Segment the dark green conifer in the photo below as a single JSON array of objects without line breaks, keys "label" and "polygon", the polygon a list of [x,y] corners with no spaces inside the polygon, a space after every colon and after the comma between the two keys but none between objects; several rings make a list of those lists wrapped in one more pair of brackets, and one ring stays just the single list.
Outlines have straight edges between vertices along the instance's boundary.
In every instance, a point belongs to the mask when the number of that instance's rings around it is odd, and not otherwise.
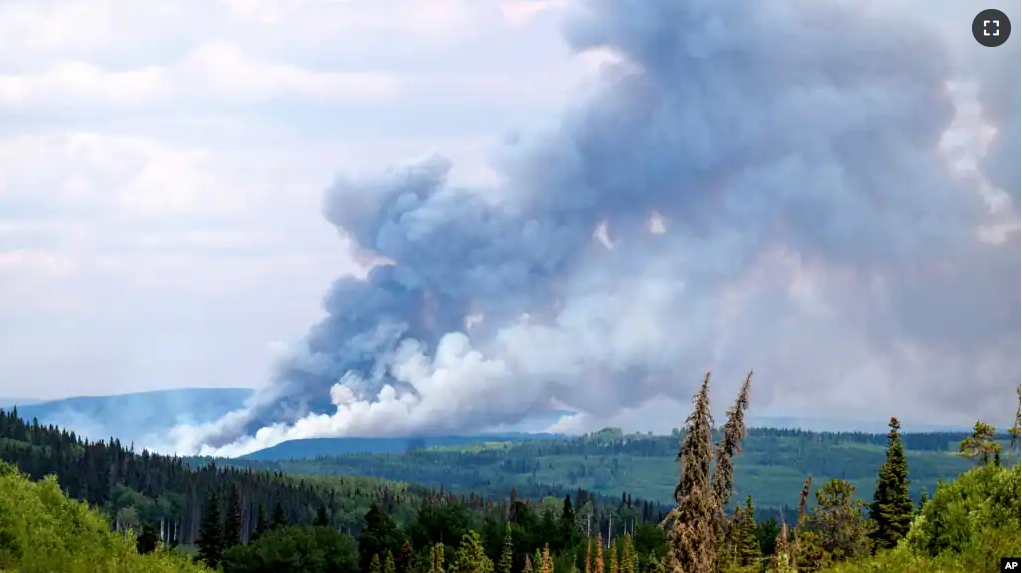
[{"label": "dark green conifer", "polygon": [[872,505],[870,509],[871,517],[875,524],[875,529],[871,535],[875,549],[889,549],[894,547],[907,533],[911,525],[913,513],[913,504],[909,494],[909,485],[907,461],[900,433],[900,424],[897,418],[892,417],[889,424],[887,456],[885,463],[880,468]]},{"label": "dark green conifer", "polygon": [[232,484],[229,490],[225,514],[225,521],[223,531],[223,545],[224,549],[237,545],[241,543],[242,527],[241,503],[239,491],[236,486]]},{"label": "dark green conifer", "polygon": [[271,528],[281,527],[287,525],[288,523],[283,507],[279,499],[275,504],[271,520]]},{"label": "dark green conifer", "polygon": [[198,536],[196,543],[198,550],[196,558],[204,562],[211,568],[216,568],[219,564],[223,549],[223,536],[221,516],[217,497],[214,491],[209,491],[205,512],[202,516]]}]

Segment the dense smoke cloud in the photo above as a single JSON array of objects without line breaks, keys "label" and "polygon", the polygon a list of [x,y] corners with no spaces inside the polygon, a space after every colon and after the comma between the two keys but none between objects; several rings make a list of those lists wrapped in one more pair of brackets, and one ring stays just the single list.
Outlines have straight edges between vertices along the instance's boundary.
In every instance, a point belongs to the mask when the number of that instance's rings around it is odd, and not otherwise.
[{"label": "dense smoke cloud", "polygon": [[[908,27],[899,9],[844,2],[647,1],[587,0],[570,17],[565,36],[575,50],[604,49],[617,55],[592,99],[571,108],[556,131],[507,143],[494,160],[503,182],[487,190],[448,186],[449,162],[438,156],[373,179],[339,179],[326,191],[324,214],[364,256],[381,262],[364,278],[338,278],[323,302],[327,314],[292,351],[267,389],[247,408],[206,427],[179,429],[180,449],[233,455],[302,436],[472,432],[563,406],[599,419],[660,397],[687,401],[705,369],[714,369],[721,390],[731,389],[755,365],[757,407],[780,403],[821,412],[869,406],[923,420],[1011,415],[1005,401],[1019,380],[1019,237],[1002,229],[1018,210],[1018,51],[1014,39],[997,54],[999,75],[968,65],[938,25],[916,17]],[[978,169],[955,169],[961,158],[942,149],[941,141],[969,127],[960,90],[949,89],[949,79],[972,87],[981,105],[982,120],[1000,130],[986,155],[966,145]],[[999,211],[996,198],[1006,190],[1015,204]]]}]

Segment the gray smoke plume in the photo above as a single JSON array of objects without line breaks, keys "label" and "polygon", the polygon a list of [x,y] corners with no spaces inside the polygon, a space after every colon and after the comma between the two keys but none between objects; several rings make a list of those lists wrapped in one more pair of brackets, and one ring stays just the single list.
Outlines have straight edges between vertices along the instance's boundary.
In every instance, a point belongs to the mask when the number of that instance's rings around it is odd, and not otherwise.
[{"label": "gray smoke plume", "polygon": [[[955,16],[953,35],[939,21],[903,11],[896,3],[587,0],[570,17],[565,36],[575,51],[602,49],[616,54],[596,95],[567,112],[558,130],[505,144],[494,160],[503,182],[487,190],[446,185],[451,163],[438,156],[370,180],[339,179],[325,192],[324,215],[365,255],[384,261],[363,278],[338,278],[324,300],[325,316],[281,365],[275,380],[249,407],[212,424],[179,434],[188,449],[231,455],[300,437],[473,431],[518,420],[555,407],[567,407],[598,419],[660,397],[687,400],[707,368],[727,391],[753,366],[757,369],[756,406],[782,403],[818,414],[861,407],[926,420],[1009,418],[1016,407],[1008,403],[1019,378],[1020,254],[1017,232],[1019,173],[1019,52],[1016,37],[997,50],[963,43],[974,15],[943,2],[939,14]],[[981,121],[999,130],[990,144],[975,134]]]}]

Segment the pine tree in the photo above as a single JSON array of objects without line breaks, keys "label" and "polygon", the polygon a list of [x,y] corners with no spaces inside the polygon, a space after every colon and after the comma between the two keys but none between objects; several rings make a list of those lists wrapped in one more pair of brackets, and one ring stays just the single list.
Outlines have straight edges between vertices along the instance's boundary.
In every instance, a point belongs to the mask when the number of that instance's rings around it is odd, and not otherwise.
[{"label": "pine tree", "polygon": [[388,550],[385,555],[383,570],[383,573],[396,573],[396,566],[394,558],[392,552]]},{"label": "pine tree", "polygon": [[625,535],[624,538],[623,549],[619,567],[620,573],[636,573],[635,558],[633,547],[633,543],[631,535]]},{"label": "pine tree", "polygon": [[603,552],[603,545],[602,534],[598,534],[597,538],[595,562],[594,565],[593,573],[604,573],[605,567]]},{"label": "pine tree", "polygon": [[523,568],[522,573],[534,573],[534,569],[532,563],[532,561],[529,555],[525,555],[524,564]]},{"label": "pine tree", "polygon": [[647,573],[666,573],[666,571],[663,560],[660,556],[657,555],[655,550],[651,550],[648,560]]},{"label": "pine tree", "polygon": [[241,543],[242,527],[241,503],[239,491],[233,483],[229,490],[226,508],[226,512],[223,533],[223,545],[224,549],[237,545]]},{"label": "pine tree", "polygon": [[570,544],[575,530],[575,512],[571,500],[570,494],[565,496],[563,504],[560,522],[564,538],[565,545]]},{"label": "pine tree", "polygon": [[436,543],[433,548],[433,557],[431,567],[431,571],[434,573],[443,573],[445,565],[444,562],[444,547],[442,543]]},{"label": "pine tree", "polygon": [[212,568],[218,567],[223,549],[223,536],[221,516],[218,501],[214,491],[209,491],[206,507],[201,519],[200,527],[196,544],[198,548],[197,559],[202,561]]},{"label": "pine tree", "polygon": [[915,516],[921,515],[922,511],[924,507],[928,501],[928,494],[925,488],[921,492],[918,506],[916,507]]},{"label": "pine tree", "polygon": [[279,499],[275,504],[271,520],[271,528],[275,528],[284,526],[288,524],[288,521],[285,515],[283,507]]},{"label": "pine tree", "polygon": [[535,573],[543,573],[543,563],[542,552],[538,547],[533,554],[533,561]]},{"label": "pine tree", "polygon": [[870,508],[871,519],[875,522],[876,527],[870,536],[876,549],[891,549],[907,534],[912,522],[913,514],[913,504],[909,494],[909,484],[907,462],[900,432],[900,424],[897,418],[892,417],[889,424],[887,457],[880,469],[873,501]]},{"label": "pine tree", "polygon": [[502,550],[499,561],[498,569],[498,573],[511,573],[513,564],[514,552],[511,528],[510,523],[507,523],[505,533]]},{"label": "pine tree", "polygon": [[330,527],[330,520],[327,511],[326,507],[324,505],[320,505],[317,510],[317,513],[313,523],[314,526],[326,527]]},{"label": "pine tree", "polygon": [[260,503],[257,510],[257,522],[255,527],[250,536],[250,541],[254,542],[269,529],[269,523],[267,519],[264,506]]},{"label": "pine tree", "polygon": [[962,441],[959,450],[959,455],[978,461],[982,465],[987,465],[992,461],[995,453],[1001,451],[1001,445],[995,442],[995,429],[990,425],[977,421],[974,427],[973,434]]},{"label": "pine tree", "polygon": [[667,569],[673,573],[712,573],[716,549],[714,519],[716,511],[710,479],[710,469],[713,456],[712,436],[713,420],[710,410],[709,391],[710,374],[708,371],[700,389],[694,397],[694,410],[686,420],[686,429],[677,458],[681,463],[681,476],[675,491],[675,499],[678,504],[669,517],[674,519],[668,535]]},{"label": "pine tree", "polygon": [[493,573],[493,563],[485,553],[480,540],[479,534],[475,530],[470,530],[463,535],[455,560],[454,569],[454,573]]},{"label": "pine tree", "polygon": [[591,538],[586,538],[586,547],[584,567],[584,573],[593,573],[592,564],[592,547],[593,543]]},{"label": "pine tree", "polygon": [[738,564],[743,567],[757,566],[761,557],[761,549],[756,534],[755,508],[751,494],[746,499],[745,507],[741,509],[736,527],[737,531],[735,536],[737,560]]},{"label": "pine tree", "polygon": [[541,573],[554,573],[553,564],[551,557],[549,548],[549,544],[544,544],[542,555],[542,562]]},{"label": "pine tree", "polygon": [[382,573],[381,561],[378,553],[374,553],[371,558],[369,566],[369,573]]},{"label": "pine tree", "polygon": [[608,556],[609,564],[609,568],[608,566],[609,573],[619,573],[619,566],[616,545],[611,545]]}]

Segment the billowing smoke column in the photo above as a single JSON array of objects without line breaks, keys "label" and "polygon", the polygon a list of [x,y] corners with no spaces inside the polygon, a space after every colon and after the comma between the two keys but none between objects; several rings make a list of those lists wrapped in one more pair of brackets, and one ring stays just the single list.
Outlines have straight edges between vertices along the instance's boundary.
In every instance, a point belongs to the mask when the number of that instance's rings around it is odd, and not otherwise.
[{"label": "billowing smoke column", "polygon": [[[968,78],[964,54],[920,18],[907,27],[898,11],[861,3],[708,1],[672,2],[589,0],[573,17],[566,36],[575,50],[606,48],[620,56],[591,100],[567,113],[558,131],[508,144],[495,161],[504,182],[488,190],[446,185],[450,163],[439,156],[371,180],[338,180],[326,193],[324,216],[364,252],[382,261],[365,279],[341,277],[325,297],[326,318],[312,328],[254,404],[209,426],[181,433],[188,449],[231,456],[299,437],[472,431],[518,420],[559,403],[598,420],[660,396],[687,401],[705,368],[713,368],[725,389],[753,365],[759,371],[756,401],[825,410],[881,404],[904,416],[976,418],[1015,410],[1002,405],[1019,379],[1019,239],[996,229],[1018,211],[1018,49],[1002,50],[999,69],[1014,97],[990,93],[982,71]],[[979,144],[965,146],[980,169],[957,170],[939,143],[960,124],[948,79],[978,82],[979,100],[995,111],[990,117],[1011,141],[995,139],[990,149],[1013,148],[984,158]],[[999,212],[989,182],[1007,186],[1016,205]]]}]

